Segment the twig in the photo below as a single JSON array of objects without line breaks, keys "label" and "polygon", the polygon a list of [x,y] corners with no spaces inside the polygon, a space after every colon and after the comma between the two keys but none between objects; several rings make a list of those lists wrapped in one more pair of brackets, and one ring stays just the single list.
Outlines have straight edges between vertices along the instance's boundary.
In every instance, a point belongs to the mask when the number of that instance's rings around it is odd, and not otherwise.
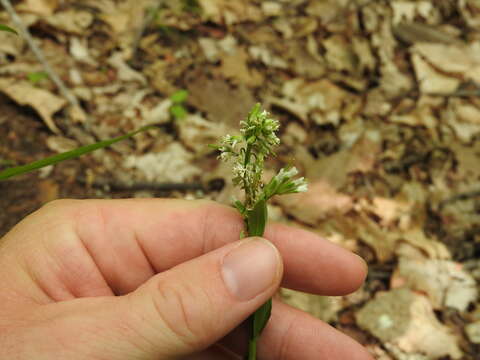
[{"label": "twig", "polygon": [[[146,29],[150,23],[154,20],[156,15],[160,8],[164,3],[164,0],[157,0],[156,3],[153,8],[148,11],[140,27],[138,28],[134,38],[132,46],[131,61],[134,61],[136,56],[140,41]],[[145,11],[147,10],[146,8]]]},{"label": "twig", "polygon": [[193,190],[208,191],[201,183],[166,183],[144,182],[138,182],[130,184],[114,181],[108,181],[104,179],[96,179],[90,184],[86,178],[80,177],[79,176],[78,181],[79,182],[86,185],[90,185],[97,188],[108,188],[112,190],[121,191],[140,191],[144,190],[153,191],[189,191]]},{"label": "twig", "polygon": [[441,209],[442,209],[447,205],[454,202],[458,201],[467,200],[471,198],[480,197],[480,189],[478,189],[473,191],[457,194],[440,202],[439,207]]},{"label": "twig", "polygon": [[75,96],[68,88],[50,65],[40,48],[38,47],[28,29],[20,18],[9,0],[0,0],[0,2],[6,10],[15,25],[24,37],[35,56],[41,64],[48,75],[58,88],[62,96],[75,108],[80,108],[80,104]]}]

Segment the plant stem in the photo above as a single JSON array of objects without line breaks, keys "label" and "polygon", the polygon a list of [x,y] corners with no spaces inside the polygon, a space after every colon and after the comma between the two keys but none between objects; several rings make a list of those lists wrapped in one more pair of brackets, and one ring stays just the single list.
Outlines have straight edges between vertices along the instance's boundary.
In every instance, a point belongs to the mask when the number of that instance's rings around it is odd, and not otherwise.
[{"label": "plant stem", "polygon": [[254,338],[249,341],[249,345],[248,360],[256,360],[256,356],[257,342],[258,338]]},{"label": "plant stem", "polygon": [[[244,185],[245,195],[245,206],[248,210],[250,208],[253,202],[253,197],[251,193],[251,184],[248,184],[246,178],[243,179]],[[244,167],[246,168],[250,160],[251,154],[251,145],[247,143],[247,147],[245,152],[245,156]]]}]

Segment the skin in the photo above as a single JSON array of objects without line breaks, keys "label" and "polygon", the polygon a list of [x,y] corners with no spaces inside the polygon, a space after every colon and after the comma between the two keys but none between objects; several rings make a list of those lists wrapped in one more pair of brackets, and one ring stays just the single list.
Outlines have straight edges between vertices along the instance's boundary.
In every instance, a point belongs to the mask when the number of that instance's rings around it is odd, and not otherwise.
[{"label": "skin", "polygon": [[[246,330],[244,320],[282,286],[306,292],[331,296],[347,294],[356,290],[365,279],[367,267],[359,257],[309,232],[277,224],[267,226],[265,237],[277,248],[283,263],[271,286],[251,301],[238,301],[228,293],[219,278],[220,259],[237,245],[243,221],[235,210],[212,202],[153,199],[143,200],[63,200],[50,203],[26,218],[10,231],[0,242],[0,358],[20,360],[69,358],[73,360],[88,359],[130,360],[135,359],[239,359],[238,354],[246,354]],[[363,347],[328,325],[275,299],[271,318],[259,341],[258,358],[262,360],[313,359],[336,359],[365,360],[372,359]]]}]

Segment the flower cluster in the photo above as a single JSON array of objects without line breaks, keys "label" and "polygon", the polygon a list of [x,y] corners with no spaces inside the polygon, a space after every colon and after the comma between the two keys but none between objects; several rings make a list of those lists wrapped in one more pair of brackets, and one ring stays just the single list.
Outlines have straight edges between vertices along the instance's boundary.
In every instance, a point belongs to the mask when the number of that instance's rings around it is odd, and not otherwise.
[{"label": "flower cluster", "polygon": [[233,183],[240,186],[244,190],[246,195],[244,208],[250,211],[259,200],[267,200],[271,197],[277,194],[283,194],[306,191],[306,183],[304,178],[293,180],[291,179],[299,172],[294,168],[282,169],[265,187],[261,181],[264,165],[265,158],[270,154],[274,155],[273,148],[278,145],[280,141],[275,132],[279,129],[279,122],[271,117],[267,111],[261,109],[258,103],[252,110],[244,121],[241,121],[241,135],[233,136],[227,135],[222,139],[221,144],[216,148],[221,152],[220,159],[224,161],[233,161]]}]

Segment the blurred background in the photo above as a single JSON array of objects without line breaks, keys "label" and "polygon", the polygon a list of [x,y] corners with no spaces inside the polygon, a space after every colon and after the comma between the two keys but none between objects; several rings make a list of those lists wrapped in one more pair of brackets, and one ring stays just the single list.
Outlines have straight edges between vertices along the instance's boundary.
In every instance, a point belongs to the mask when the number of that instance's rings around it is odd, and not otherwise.
[{"label": "blurred background", "polygon": [[24,216],[56,198],[112,198],[143,197],[206,198],[228,204],[235,191],[230,182],[230,168],[216,159],[217,154],[207,147],[224,135],[238,133],[239,123],[257,101],[281,121],[279,155],[267,163],[266,178],[285,164],[295,164],[310,183],[309,192],[275,199],[270,207],[271,219],[305,228],[361,255],[370,264],[369,276],[363,288],[350,296],[327,298],[281,289],[284,300],[325,320],[365,345],[376,359],[420,360],[439,359],[480,359],[480,141],[480,2],[476,0],[268,0],[28,0],[20,1],[0,0],[0,22],[17,30],[20,35],[0,31],[0,170],[119,135],[153,123],[157,128],[103,150],[0,183],[0,237]]}]

